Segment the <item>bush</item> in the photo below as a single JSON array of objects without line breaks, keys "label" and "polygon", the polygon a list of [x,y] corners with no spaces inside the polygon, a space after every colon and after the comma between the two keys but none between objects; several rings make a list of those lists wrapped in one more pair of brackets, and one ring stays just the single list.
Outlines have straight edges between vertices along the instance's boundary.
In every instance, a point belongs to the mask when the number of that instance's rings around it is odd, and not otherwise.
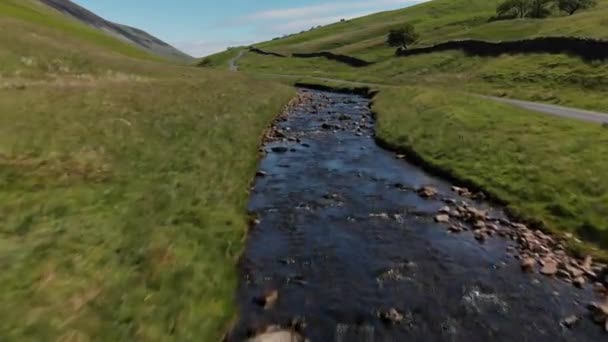
[{"label": "bush", "polygon": [[197,66],[202,67],[207,67],[211,65],[212,63],[211,59],[209,58],[203,58],[197,65]]},{"label": "bush", "polygon": [[580,10],[587,9],[593,7],[597,5],[597,0],[558,0],[557,3],[559,9],[571,15]]},{"label": "bush", "polygon": [[496,11],[497,15],[491,18],[490,21],[520,18],[530,17],[531,18],[544,18],[550,16],[555,7],[562,11],[566,12],[571,15],[580,10],[593,7],[597,4],[597,0],[506,0],[498,6]]},{"label": "bush", "polygon": [[419,38],[419,34],[415,31],[415,27],[411,24],[407,24],[403,27],[398,29],[391,30],[388,35],[387,40],[387,44],[392,47],[395,47],[401,49],[407,49],[408,45],[415,43]]}]

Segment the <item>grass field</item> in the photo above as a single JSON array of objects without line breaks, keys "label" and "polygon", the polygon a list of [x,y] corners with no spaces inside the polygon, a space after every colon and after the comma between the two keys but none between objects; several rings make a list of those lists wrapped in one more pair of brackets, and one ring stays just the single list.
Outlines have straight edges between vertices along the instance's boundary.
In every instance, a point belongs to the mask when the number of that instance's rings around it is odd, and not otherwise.
[{"label": "grass field", "polygon": [[510,97],[608,112],[608,99],[605,95],[608,90],[608,63],[601,62],[589,63],[578,58],[564,55],[535,54],[531,55],[505,55],[498,57],[470,57],[461,52],[454,51],[424,55],[395,58],[365,68],[352,68],[346,65],[320,58],[309,59],[283,58],[247,53],[239,63],[239,67],[245,72],[299,76],[312,76],[389,85],[416,85],[420,84],[453,90],[455,83],[464,92]]},{"label": "grass field", "polygon": [[565,119],[560,119],[475,97],[447,91],[416,87],[392,87],[383,89],[375,99],[373,109],[378,115],[377,135],[382,141],[395,148],[415,151],[430,165],[447,172],[459,179],[478,185],[494,196],[507,202],[512,211],[524,217],[539,220],[548,228],[556,232],[570,231],[608,248],[608,226],[605,214],[608,201],[608,180],[604,176],[608,171],[608,161],[601,157],[608,152],[608,130],[600,125]]},{"label": "grass field", "polygon": [[0,6],[0,162],[0,317],[0,341],[166,341],[219,341],[235,314],[233,299],[237,278],[235,266],[248,228],[246,210],[249,185],[257,167],[259,142],[263,131],[294,94],[293,88],[236,74],[168,63],[26,1],[1,1]]}]

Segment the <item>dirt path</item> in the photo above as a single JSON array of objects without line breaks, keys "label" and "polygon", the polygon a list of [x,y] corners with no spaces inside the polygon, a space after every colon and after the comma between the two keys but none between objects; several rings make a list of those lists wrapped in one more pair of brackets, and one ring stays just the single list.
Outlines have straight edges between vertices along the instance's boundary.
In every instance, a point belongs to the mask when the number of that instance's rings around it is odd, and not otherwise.
[{"label": "dirt path", "polygon": [[[488,228],[482,240],[469,224],[461,224],[468,230],[458,234],[448,233],[449,225],[436,223],[438,210],[447,205],[468,205],[487,210],[498,226],[503,216],[500,210],[455,194],[449,185],[377,146],[373,138],[373,123],[368,100],[362,97],[311,91],[304,103],[294,108],[289,115],[279,120],[273,135],[276,139],[264,146],[265,153],[248,208],[260,219],[252,229],[241,264],[242,278],[238,296],[241,318],[228,341],[241,341],[265,331],[292,328],[298,335],[283,331],[267,335],[277,338],[295,337],[294,341],[365,341],[597,341],[607,338],[601,327],[584,317],[588,314],[584,304],[597,298],[591,289],[576,289],[570,284],[534,273],[521,272],[521,263],[511,252],[517,247],[516,242],[499,236],[502,232],[509,236],[510,227]],[[415,189],[431,184],[439,193],[432,198],[424,200]],[[570,329],[560,322],[573,315],[582,318]],[[253,341],[273,341],[261,338]]]},{"label": "dirt path", "polygon": [[247,50],[242,50],[240,51],[239,51],[238,55],[233,58],[229,60],[229,70],[234,72],[239,71],[238,64],[238,62],[243,56],[246,51]]}]

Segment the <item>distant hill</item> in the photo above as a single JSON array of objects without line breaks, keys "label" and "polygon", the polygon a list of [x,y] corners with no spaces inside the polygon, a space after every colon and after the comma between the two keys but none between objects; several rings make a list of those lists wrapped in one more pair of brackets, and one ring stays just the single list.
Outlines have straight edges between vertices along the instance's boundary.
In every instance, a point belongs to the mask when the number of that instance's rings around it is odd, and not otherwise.
[{"label": "distant hill", "polygon": [[153,36],[142,30],[128,26],[111,22],[80,6],[69,0],[38,0],[41,2],[81,22],[109,33],[123,40],[138,46],[148,51],[158,55],[174,59],[183,60],[192,60],[193,58],[165,42]]}]

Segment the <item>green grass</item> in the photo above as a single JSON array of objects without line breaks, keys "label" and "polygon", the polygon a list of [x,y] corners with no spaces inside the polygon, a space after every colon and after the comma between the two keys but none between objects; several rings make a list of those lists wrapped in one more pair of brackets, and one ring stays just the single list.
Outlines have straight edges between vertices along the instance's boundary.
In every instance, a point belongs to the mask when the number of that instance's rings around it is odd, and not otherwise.
[{"label": "green grass", "polygon": [[546,228],[556,232],[570,231],[601,245],[608,247],[608,222],[605,214],[608,201],[608,162],[603,156],[608,152],[608,130],[600,125],[553,117],[521,109],[508,105],[444,90],[416,87],[384,88],[374,100],[373,109],[378,114],[377,135],[382,141],[395,148],[414,151],[433,167],[446,171],[458,178],[481,187],[494,196],[507,202],[512,211],[522,216],[543,222]]},{"label": "green grass", "polygon": [[79,338],[101,340],[219,340],[234,312],[233,296],[236,288],[235,264],[243,246],[247,226],[245,209],[248,187],[257,167],[257,150],[262,132],[294,92],[290,88],[221,73],[207,73],[202,80],[173,82],[111,83],[92,86],[34,87],[30,89],[2,91],[0,97],[0,173],[2,182],[0,188],[0,252],[3,272],[0,276],[1,315],[0,332],[3,341]]},{"label": "green grass", "polygon": [[309,77],[330,78],[375,84],[396,85],[412,85],[423,84],[429,86],[451,89],[458,83],[458,89],[464,92],[510,97],[608,112],[608,99],[605,95],[608,90],[608,62],[587,63],[578,58],[564,55],[532,54],[505,55],[498,57],[470,57],[459,51],[451,51],[424,55],[395,58],[364,68],[354,68],[321,58],[306,59],[292,58],[280,58],[249,53],[244,56],[239,63],[241,70],[254,73],[289,75],[297,77]]},{"label": "green grass", "polygon": [[0,2],[0,127],[0,300],[0,341],[78,340],[115,341],[219,341],[235,315],[236,261],[243,247],[248,225],[246,211],[249,185],[257,169],[259,143],[265,128],[294,94],[293,88],[239,74],[178,65],[136,53],[124,53],[122,43],[97,33],[27,2],[7,1]]}]

